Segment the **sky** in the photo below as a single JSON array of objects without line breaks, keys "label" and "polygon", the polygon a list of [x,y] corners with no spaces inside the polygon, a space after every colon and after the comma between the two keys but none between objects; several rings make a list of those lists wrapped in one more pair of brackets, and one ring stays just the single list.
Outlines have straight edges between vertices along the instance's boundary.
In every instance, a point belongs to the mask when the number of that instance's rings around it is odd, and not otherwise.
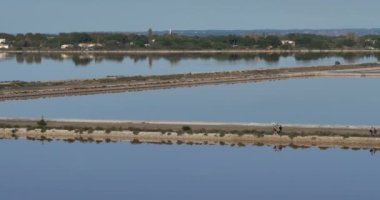
[{"label": "sky", "polygon": [[0,32],[16,33],[37,32],[52,33],[82,31],[145,31],[151,28],[155,30],[205,30],[216,29],[231,30],[278,29],[303,29],[362,28],[380,28],[379,0],[185,0],[51,0],[1,0],[0,25]]}]

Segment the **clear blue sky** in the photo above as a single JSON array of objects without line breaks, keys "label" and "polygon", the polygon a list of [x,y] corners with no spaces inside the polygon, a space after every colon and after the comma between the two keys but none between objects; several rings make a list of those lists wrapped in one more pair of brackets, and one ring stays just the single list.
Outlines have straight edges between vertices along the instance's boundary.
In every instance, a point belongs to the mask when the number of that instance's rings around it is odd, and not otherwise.
[{"label": "clear blue sky", "polygon": [[155,30],[180,29],[276,29],[311,28],[315,29],[330,28],[375,28],[380,27],[380,0],[185,0],[52,0],[1,0],[1,9],[0,16],[1,32],[47,32],[51,33],[79,31],[144,31],[151,27]]}]

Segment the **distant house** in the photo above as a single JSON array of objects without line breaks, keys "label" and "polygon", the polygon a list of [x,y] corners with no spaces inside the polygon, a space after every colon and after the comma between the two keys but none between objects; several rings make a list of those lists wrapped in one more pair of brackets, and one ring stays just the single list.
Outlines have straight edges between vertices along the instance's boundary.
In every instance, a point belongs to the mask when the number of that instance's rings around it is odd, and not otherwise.
[{"label": "distant house", "polygon": [[9,44],[4,43],[6,42],[6,39],[0,38],[0,49],[9,49],[10,45],[9,47]]},{"label": "distant house", "polygon": [[282,40],[281,43],[282,45],[286,45],[294,47],[296,44],[296,42],[291,40]]},{"label": "distant house", "polygon": [[377,41],[372,39],[366,39],[365,42],[365,47],[370,50],[374,50],[375,49],[374,45],[375,46]]},{"label": "distant house", "polygon": [[69,49],[74,48],[74,45],[70,44],[63,44],[62,46],[61,44],[61,49]]},{"label": "distant house", "polygon": [[147,43],[143,45],[146,47],[150,47],[150,44]]},{"label": "distant house", "polygon": [[375,45],[376,44],[376,40],[370,39],[366,39],[365,42],[367,45]]},{"label": "distant house", "polygon": [[1,43],[0,45],[0,49],[9,49],[10,46],[7,44],[5,44]]},{"label": "distant house", "polygon": [[86,49],[97,47],[101,47],[104,45],[97,43],[80,43],[77,45],[81,48]]}]

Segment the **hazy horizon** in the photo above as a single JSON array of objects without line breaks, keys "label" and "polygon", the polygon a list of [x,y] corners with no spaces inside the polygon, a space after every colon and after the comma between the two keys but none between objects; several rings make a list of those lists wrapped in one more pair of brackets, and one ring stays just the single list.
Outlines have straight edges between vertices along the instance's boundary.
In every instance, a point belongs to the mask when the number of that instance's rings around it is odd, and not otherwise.
[{"label": "hazy horizon", "polygon": [[[321,29],[305,28],[283,29],[270,28],[266,29],[161,29],[159,30],[153,29],[154,32],[160,32],[158,33],[169,31],[177,32],[196,31],[202,32],[213,31],[224,31],[228,32],[241,31],[263,32],[268,31],[268,32],[273,31],[273,32],[280,31],[278,32],[285,31],[283,32],[290,31],[288,32],[295,31],[293,32],[301,31],[299,32],[306,31],[335,31],[335,30],[344,32],[346,30],[360,31],[363,30],[373,30],[380,31],[380,27],[376,27],[372,28],[327,28]],[[82,30],[76,31],[70,31],[48,32],[36,31],[32,32],[9,32],[1,31],[1,33],[14,34],[38,33],[45,34],[49,34],[70,33],[124,33],[142,33],[147,32],[150,28],[145,29],[147,30],[127,30],[123,31],[107,30],[101,30],[85,31],[87,30],[80,31]]]},{"label": "hazy horizon", "polygon": [[4,8],[0,14],[1,32],[15,33],[38,32],[48,33],[71,32],[136,32],[145,31],[150,28],[154,30],[161,31],[172,29],[177,30],[253,30],[274,29],[278,30],[301,29],[370,29],[380,27],[380,23],[376,20],[380,15],[377,9],[380,5],[380,1],[370,0],[364,2],[356,0],[290,0],[286,1],[274,0],[270,1],[260,0],[237,0],[233,2],[226,0],[214,1],[200,0],[186,1],[164,0],[160,1],[138,0],[108,0],[107,2],[99,0],[86,0],[80,1],[68,0],[64,1],[52,0],[2,0],[2,6]]}]

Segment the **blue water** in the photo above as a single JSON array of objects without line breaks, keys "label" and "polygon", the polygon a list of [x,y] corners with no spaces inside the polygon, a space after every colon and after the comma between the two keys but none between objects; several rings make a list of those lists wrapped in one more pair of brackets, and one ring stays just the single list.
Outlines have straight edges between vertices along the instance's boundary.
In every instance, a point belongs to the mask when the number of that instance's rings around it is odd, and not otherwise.
[{"label": "blue water", "polygon": [[[127,142],[97,144],[93,143],[35,142],[20,139],[18,140],[0,140],[0,200],[21,200],[38,199],[42,200],[85,199],[166,199],[221,199],[282,199],[286,200],[303,199],[317,200],[322,199],[376,199],[380,197],[378,193],[378,179],[376,175],[380,173],[380,159],[378,154],[371,156],[369,150],[349,150],[335,149],[321,150],[317,148],[303,149],[286,148],[280,152],[275,152],[273,147],[260,147],[256,146],[236,147],[223,146],[157,145],[147,144],[133,145]],[[372,78],[311,78],[243,84],[219,85],[161,90],[26,100],[0,102],[0,117],[22,117],[71,118],[192,121],[265,122],[296,123],[343,124],[379,124],[380,112],[378,87],[380,83],[380,79]],[[71,60],[58,61],[44,58],[39,64],[38,58],[29,60],[29,64],[19,58],[18,63],[12,57],[0,63],[0,80],[42,80],[93,77],[114,74],[147,74],[195,71],[212,71],[238,68],[286,65],[291,66],[306,65],[293,57],[281,57],[278,62],[265,62],[240,59],[234,61],[210,59],[192,58],[181,59],[170,66],[168,60],[163,58],[154,61],[150,67],[146,60],[133,62],[127,57],[122,61],[99,61],[91,60],[89,65],[74,65]],[[301,61],[311,64],[330,64],[335,58],[310,61]]]},{"label": "blue water", "polygon": [[214,55],[204,54],[187,55],[182,54],[176,55],[106,55],[99,54],[97,55],[85,54],[80,55],[60,54],[8,54],[0,53],[0,81],[23,80],[23,81],[40,80],[56,80],[86,78],[103,77],[111,75],[127,75],[125,76],[138,75],[167,74],[175,73],[202,72],[250,69],[272,67],[326,65],[330,65],[338,61],[342,63],[377,62],[380,56],[377,54],[277,54],[244,54],[234,55],[218,54]]},{"label": "blue water", "polygon": [[161,145],[142,144],[138,145],[132,145],[127,142],[123,142],[107,144],[82,144],[77,142],[72,144],[57,141],[40,143],[23,140],[0,140],[0,199],[14,200],[33,199],[45,200],[84,199],[132,199],[136,200],[143,199],[190,199],[248,199],[318,200],[323,199],[376,199],[380,197],[378,190],[378,179],[380,160],[379,155],[370,156],[369,150],[352,150],[330,149],[322,151],[317,148],[305,149],[297,149],[286,148],[280,152],[275,152],[272,147],[257,147],[253,146],[239,147],[217,146]]},{"label": "blue water", "polygon": [[43,115],[47,118],[73,118],[98,119],[162,120],[181,121],[216,121],[239,122],[272,122],[295,123],[332,124],[380,124],[380,112],[378,87],[380,83],[380,79],[374,78],[311,78],[307,79],[296,79],[242,84],[205,86],[199,87],[121,93],[39,99],[32,100],[10,101],[0,102],[0,116],[13,117],[39,117]]}]

